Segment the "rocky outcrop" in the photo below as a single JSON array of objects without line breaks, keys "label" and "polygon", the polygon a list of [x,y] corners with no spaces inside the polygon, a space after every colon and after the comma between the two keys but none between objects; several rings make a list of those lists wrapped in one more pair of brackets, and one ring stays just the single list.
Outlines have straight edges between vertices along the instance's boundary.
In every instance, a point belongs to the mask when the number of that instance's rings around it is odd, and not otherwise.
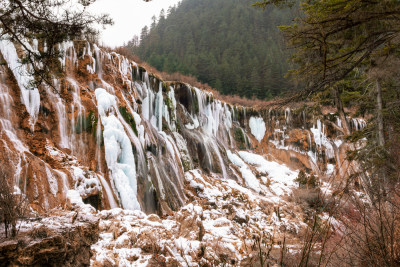
[{"label": "rocky outcrop", "polygon": [[97,242],[99,236],[98,219],[95,217],[83,214],[61,212],[56,216],[50,216],[50,217],[29,222],[23,222],[18,236],[14,239],[0,242],[0,266],[89,266],[90,262],[91,252],[90,248],[93,243]]},{"label": "rocky outcrop", "polygon": [[[298,239],[306,227],[307,215],[305,208],[294,195],[300,169],[321,179],[321,192],[331,192],[324,178],[337,175],[345,176],[350,163],[346,161],[346,152],[351,146],[343,137],[341,120],[333,113],[314,112],[306,107],[257,109],[231,105],[214,98],[213,94],[180,82],[167,82],[119,54],[103,50],[93,44],[80,41],[64,43],[59,48],[65,52],[60,62],[64,69],[64,73],[54,73],[53,85],[28,90],[23,83],[32,79],[27,72],[15,72],[19,63],[12,43],[0,43],[0,51],[10,67],[0,66],[0,167],[7,169],[7,178],[14,183],[16,190],[28,198],[31,209],[43,215],[60,206],[64,211],[38,221],[23,222],[17,239],[0,243],[0,265],[101,266],[127,265],[174,266],[252,265],[257,257],[256,242],[261,236],[272,245],[286,237],[292,241],[291,249],[298,249]],[[351,119],[352,130],[358,130],[366,125],[363,119]]]},{"label": "rocky outcrop", "polygon": [[[55,73],[52,86],[44,85],[32,91],[39,94],[40,99],[32,98],[28,106],[23,100],[26,94],[32,94],[23,83],[33,78],[1,65],[0,102],[0,157],[2,166],[10,170],[10,177],[27,197],[35,210],[42,213],[65,204],[67,191],[71,189],[77,190],[85,203],[89,203],[100,210],[118,207],[134,209],[165,216],[185,205],[188,200],[184,187],[185,172],[198,168],[208,175],[217,174],[227,179],[243,181],[243,176],[227,157],[228,151],[236,152],[246,150],[254,151],[266,158],[287,165],[293,170],[303,169],[321,176],[336,175],[345,160],[345,152],[348,147],[340,132],[341,123],[335,114],[315,114],[305,108],[256,109],[230,105],[214,98],[213,94],[180,82],[167,82],[115,52],[108,52],[88,42],[77,41],[61,44],[60,49],[66,52],[60,62],[64,69],[64,73]],[[7,43],[0,47],[9,66],[17,66],[18,57],[11,57],[15,48],[13,44]],[[366,125],[362,120],[352,120],[356,130]],[[255,185],[260,184],[260,176],[253,179]]]}]

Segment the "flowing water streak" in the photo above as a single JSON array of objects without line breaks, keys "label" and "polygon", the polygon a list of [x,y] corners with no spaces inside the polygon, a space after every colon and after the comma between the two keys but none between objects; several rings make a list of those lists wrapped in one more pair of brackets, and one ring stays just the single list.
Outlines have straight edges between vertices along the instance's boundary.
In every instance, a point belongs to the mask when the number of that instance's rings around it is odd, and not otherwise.
[{"label": "flowing water streak", "polygon": [[[25,166],[26,158],[24,152],[28,152],[29,150],[22,142],[18,137],[14,127],[12,123],[12,117],[13,115],[12,110],[13,100],[10,94],[9,88],[5,84],[5,78],[2,73],[5,73],[5,68],[2,67],[0,70],[0,78],[2,82],[0,84],[0,136],[3,132],[12,144],[14,148],[12,151],[9,147],[10,153],[15,153],[15,151],[19,154],[18,163],[14,163],[15,169],[14,175],[15,179],[15,185],[18,186],[20,185],[22,177],[23,177],[22,172]],[[25,194],[26,188],[24,185],[23,191]],[[6,143],[3,144],[8,147]]]},{"label": "flowing water streak", "polygon": [[85,155],[87,143],[86,140],[86,135],[80,133],[87,127],[86,123],[85,114],[85,108],[82,103],[80,86],[75,80],[71,78],[66,78],[72,88],[72,92],[73,100],[71,104],[71,129],[70,134],[71,138],[70,141],[70,145],[71,153],[76,156],[81,156]]},{"label": "flowing water streak", "polygon": [[[34,126],[37,120],[40,104],[40,96],[39,92],[37,88],[32,85],[34,80],[32,76],[29,72],[28,65],[26,64],[21,64],[20,60],[17,53],[16,49],[13,43],[5,39],[0,41],[0,51],[7,62],[9,67],[13,73],[16,80],[21,91],[21,101],[25,106],[30,116],[30,122],[32,132],[34,130]],[[7,38],[7,35],[2,37]]]},{"label": "flowing water streak", "polygon": [[133,110],[129,102],[126,98],[123,93],[121,95],[127,107],[130,114],[134,119],[135,120],[135,124],[138,134],[138,136],[134,133],[130,126],[125,122],[122,116],[119,111],[118,109],[117,111],[118,117],[123,124],[126,130],[127,131],[128,131],[131,142],[135,145],[136,151],[138,153],[137,158],[138,156],[138,168],[140,168],[140,171],[147,176],[147,171],[146,160],[145,155],[143,150],[144,144],[144,142],[140,140],[141,136],[144,140],[144,128],[141,124],[141,120],[139,115]]},{"label": "flowing water streak", "polygon": [[[45,86],[46,90],[50,99],[51,103],[53,103],[55,108],[57,112],[59,131],[60,139],[59,143],[60,147],[65,148],[70,148],[70,136],[68,133],[67,117],[65,105],[63,100],[59,95],[54,93],[48,86]],[[53,79],[53,85],[56,89],[59,93],[61,89],[60,83],[58,79]]]},{"label": "flowing water streak", "polygon": [[111,209],[119,207],[115,200],[113,195],[112,190],[107,182],[104,178],[103,176],[98,174],[97,177],[100,181],[102,185],[106,192],[107,196],[110,206]]}]

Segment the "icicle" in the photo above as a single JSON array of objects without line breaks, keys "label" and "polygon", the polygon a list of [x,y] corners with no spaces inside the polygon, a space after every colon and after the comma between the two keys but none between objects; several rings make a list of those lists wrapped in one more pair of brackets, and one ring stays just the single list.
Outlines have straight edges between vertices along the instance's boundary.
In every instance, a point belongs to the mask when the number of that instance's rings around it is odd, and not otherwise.
[{"label": "icicle", "polygon": [[163,109],[163,101],[162,88],[162,84],[160,81],[159,90],[156,97],[156,103],[155,110],[156,114],[155,115],[157,119],[157,127],[159,131],[162,131],[162,127]]}]

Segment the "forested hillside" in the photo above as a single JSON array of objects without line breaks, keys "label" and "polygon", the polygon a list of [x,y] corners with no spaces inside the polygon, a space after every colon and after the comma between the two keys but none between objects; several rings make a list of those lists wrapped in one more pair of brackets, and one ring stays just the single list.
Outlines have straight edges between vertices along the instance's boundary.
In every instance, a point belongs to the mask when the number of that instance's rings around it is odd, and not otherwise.
[{"label": "forested hillside", "polygon": [[153,17],[152,26],[143,28],[139,43],[139,37],[135,37],[128,43],[128,47],[143,60],[164,72],[178,72],[195,76],[202,82],[207,83],[224,94],[237,94],[241,96],[265,99],[294,88],[291,82],[284,77],[290,67],[287,59],[290,51],[285,48],[282,36],[277,26],[290,24],[294,14],[294,10],[273,8],[264,12],[251,6],[252,1],[232,0],[185,0],[177,7],[170,8],[166,13],[161,12],[159,18]]}]

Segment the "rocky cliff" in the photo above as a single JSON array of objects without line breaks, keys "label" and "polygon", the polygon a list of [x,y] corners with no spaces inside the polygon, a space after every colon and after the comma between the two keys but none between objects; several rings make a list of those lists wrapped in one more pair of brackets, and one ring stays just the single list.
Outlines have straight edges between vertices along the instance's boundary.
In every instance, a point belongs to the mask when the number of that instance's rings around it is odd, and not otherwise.
[{"label": "rocky cliff", "polygon": [[49,217],[43,218],[37,218],[31,221],[26,221],[20,225],[20,231],[17,238],[0,243],[0,266],[90,266],[91,245],[97,241],[99,235],[98,220],[96,217],[81,214],[77,216],[74,212],[60,212]]},{"label": "rocky cliff", "polygon": [[[28,67],[18,63],[25,51],[9,42],[0,42],[1,61],[5,63],[0,68],[0,156],[1,166],[20,191],[27,196],[33,210],[42,213],[55,208],[65,208],[69,192],[77,192],[84,202],[99,210],[121,207],[126,216],[102,211],[100,226],[106,233],[109,229],[107,219],[131,224],[124,232],[112,235],[114,239],[132,230],[134,220],[144,220],[148,214],[154,213],[160,216],[173,216],[174,223],[163,222],[158,218],[149,220],[160,226],[162,234],[196,240],[198,253],[206,253],[200,244],[205,236],[217,242],[217,238],[211,227],[224,227],[258,221],[258,229],[279,228],[284,231],[300,232],[302,217],[284,220],[278,208],[286,205],[287,211],[300,209],[296,204],[285,198],[291,195],[299,169],[312,172],[322,178],[351,172],[351,166],[344,158],[349,146],[342,137],[342,122],[334,113],[314,114],[303,107],[254,110],[247,107],[233,106],[217,99],[210,93],[183,83],[165,81],[117,53],[106,51],[86,42],[70,42],[59,45],[65,56],[59,62],[65,71],[53,74],[53,83],[35,88],[31,86],[32,77]],[[241,238],[249,233],[235,233],[227,242],[232,244],[219,254],[235,255],[234,251],[243,251]],[[167,254],[180,255],[176,248],[184,245],[170,244],[163,247]],[[351,128],[358,129],[366,124],[363,119],[351,119]],[[182,224],[192,225],[201,225],[184,233]],[[32,42],[32,47],[40,50],[41,44]],[[192,222],[187,221],[186,212],[192,215]],[[212,213],[213,208],[222,211],[217,215]],[[131,255],[131,262],[141,257]],[[128,210],[141,210],[133,215]],[[207,226],[204,219],[214,222]],[[105,256],[93,262],[105,260]]]}]

